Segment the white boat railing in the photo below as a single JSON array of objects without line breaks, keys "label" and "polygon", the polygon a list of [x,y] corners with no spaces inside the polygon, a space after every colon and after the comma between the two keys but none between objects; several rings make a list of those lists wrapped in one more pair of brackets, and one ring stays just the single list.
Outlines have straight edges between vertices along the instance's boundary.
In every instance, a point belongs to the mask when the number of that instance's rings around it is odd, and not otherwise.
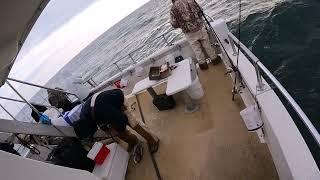
[{"label": "white boat railing", "polygon": [[[24,97],[11,83],[10,81],[16,82],[22,84],[39,88],[63,93],[67,95],[71,95],[78,99],[81,103],[83,103],[82,101],[76,94],[64,91],[64,90],[55,89],[35,84],[11,78],[7,78],[6,83],[18,96],[21,100],[7,97],[0,96],[0,99],[15,102],[27,104],[40,118],[41,114],[34,106],[35,105],[45,106],[46,107],[55,109],[58,113],[62,114],[61,113],[58,108],[48,105],[31,102]],[[5,130],[6,131],[0,131],[1,132],[16,133],[20,133],[24,134],[23,132],[26,132],[25,134],[33,134],[31,133],[27,133],[28,132],[24,130],[29,128],[22,128],[25,124],[26,123],[20,121],[11,113],[9,111],[6,107],[1,104],[0,103],[0,108],[4,110],[4,111],[15,121],[10,123],[10,121],[0,119],[1,125]],[[68,128],[63,128],[52,125],[48,125],[56,130],[56,132],[52,131],[51,135],[56,136],[75,136],[75,135],[72,129]],[[30,128],[31,127],[35,127],[38,125],[34,123],[29,123]],[[46,128],[43,128],[43,131],[40,131],[44,134]]]},{"label": "white boat railing", "polygon": [[263,64],[246,46],[242,43],[231,33],[228,34],[228,35],[234,54],[237,54],[235,46],[235,44],[239,47],[241,51],[247,55],[251,60],[253,65],[254,65],[257,77],[257,83],[258,81],[257,89],[259,90],[263,90],[264,85],[262,81],[262,78],[261,71],[270,79],[273,84],[285,98],[288,102],[290,106],[294,109],[295,113],[300,117],[304,124],[308,129],[313,137],[317,143],[317,144],[320,148],[320,134],[307,116],[298,104],[292,97],[289,93],[282,85],[273,75]]},{"label": "white boat railing", "polygon": [[[166,36],[170,33],[171,33],[178,30],[174,29],[172,29],[170,30],[151,40],[149,40],[145,43],[143,45],[139,46],[132,51],[126,55],[117,60],[108,66],[104,68],[101,66],[104,66],[104,64],[95,69],[88,77],[86,77],[83,83],[87,83],[93,87],[95,87],[99,85],[101,83],[96,83],[96,80],[95,82],[94,77],[98,75],[104,71],[108,69],[115,69],[118,73],[122,73],[127,68],[130,66],[138,63],[139,59],[135,59],[133,56],[134,53],[142,49],[148,45],[150,45],[155,42],[153,41],[159,40],[164,42],[165,46],[171,46],[178,36],[182,35],[184,34],[180,31],[170,40],[171,39]],[[130,60],[130,62],[124,65],[126,65],[125,67],[121,67],[120,62],[124,60]],[[112,76],[113,75],[109,76],[112,77]]]}]

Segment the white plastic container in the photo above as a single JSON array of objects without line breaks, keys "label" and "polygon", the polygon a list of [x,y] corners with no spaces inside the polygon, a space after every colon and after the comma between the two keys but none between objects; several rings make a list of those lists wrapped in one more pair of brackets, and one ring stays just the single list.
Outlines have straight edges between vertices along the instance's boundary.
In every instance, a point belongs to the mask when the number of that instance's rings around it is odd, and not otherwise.
[{"label": "white plastic container", "polygon": [[197,76],[194,81],[193,81],[191,85],[186,91],[190,97],[192,99],[197,100],[201,99],[204,95],[204,92],[200,81],[198,76]]},{"label": "white plastic container", "polygon": [[120,145],[116,143],[113,143],[106,146],[110,149],[110,152],[107,157],[101,165],[95,165],[94,169],[92,173],[98,177],[99,177],[104,180],[124,180],[126,174],[129,157],[129,156],[128,152],[123,149]]},{"label": "white plastic container", "polygon": [[130,81],[126,78],[122,78],[120,82],[120,86],[123,87],[124,87],[128,86],[129,82]]},{"label": "white plastic container", "polygon": [[264,135],[262,130],[263,124],[263,122],[261,118],[259,109],[258,108],[256,105],[251,105],[253,106],[250,106],[241,111],[240,114],[248,130],[248,131],[252,131],[257,133],[258,136],[261,143],[265,143]]}]

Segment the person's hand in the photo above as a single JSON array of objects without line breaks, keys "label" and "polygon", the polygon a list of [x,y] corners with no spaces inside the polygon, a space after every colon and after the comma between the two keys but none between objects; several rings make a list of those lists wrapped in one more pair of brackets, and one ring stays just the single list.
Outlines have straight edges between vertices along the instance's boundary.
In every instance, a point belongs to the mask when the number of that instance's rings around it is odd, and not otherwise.
[{"label": "person's hand", "polygon": [[51,124],[51,122],[50,118],[46,115],[41,113],[40,116],[40,122],[43,124]]}]

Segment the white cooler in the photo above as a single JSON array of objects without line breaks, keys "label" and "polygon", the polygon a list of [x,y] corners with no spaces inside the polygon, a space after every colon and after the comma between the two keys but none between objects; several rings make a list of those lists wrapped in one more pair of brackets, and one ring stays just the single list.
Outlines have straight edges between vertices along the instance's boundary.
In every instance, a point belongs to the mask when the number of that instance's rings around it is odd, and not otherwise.
[{"label": "white cooler", "polygon": [[120,145],[116,143],[113,143],[106,146],[110,149],[110,152],[106,158],[102,165],[95,165],[94,169],[92,173],[98,177],[102,178],[104,180],[124,180],[125,178],[128,162],[129,156],[128,152],[123,149]]}]

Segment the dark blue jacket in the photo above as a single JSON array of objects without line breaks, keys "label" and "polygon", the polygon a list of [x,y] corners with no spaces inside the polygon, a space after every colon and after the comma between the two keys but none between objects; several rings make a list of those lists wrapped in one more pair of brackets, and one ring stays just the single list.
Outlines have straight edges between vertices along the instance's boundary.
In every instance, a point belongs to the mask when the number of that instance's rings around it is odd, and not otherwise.
[{"label": "dark blue jacket", "polygon": [[121,132],[125,130],[128,123],[128,119],[122,110],[124,103],[124,96],[123,92],[119,89],[105,91],[99,94],[96,99],[94,110],[95,115],[95,119],[93,119],[90,106],[92,97],[88,98],[85,102],[82,108],[80,116],[80,120],[75,123],[73,127],[74,127],[75,132],[80,139],[92,137],[98,128],[104,125],[109,124],[113,128],[119,132]]}]

